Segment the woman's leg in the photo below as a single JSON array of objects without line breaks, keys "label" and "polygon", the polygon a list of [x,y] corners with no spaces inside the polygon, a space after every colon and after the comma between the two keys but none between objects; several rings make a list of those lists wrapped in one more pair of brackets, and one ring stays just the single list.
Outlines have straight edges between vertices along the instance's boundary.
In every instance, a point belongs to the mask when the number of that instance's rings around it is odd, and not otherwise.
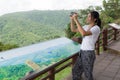
[{"label": "woman's leg", "polygon": [[[74,65],[73,69],[72,69],[72,78],[73,78],[73,80],[81,80],[81,76],[83,72],[82,61],[81,61],[81,58],[79,54],[78,58],[77,58],[76,63]],[[81,53],[80,53],[81,54]]]},{"label": "woman's leg", "polygon": [[92,71],[93,73],[93,68],[95,57],[95,52],[93,51],[83,51],[81,55],[83,66],[84,71],[85,75],[85,77],[86,79],[84,80],[93,80],[93,76]]}]

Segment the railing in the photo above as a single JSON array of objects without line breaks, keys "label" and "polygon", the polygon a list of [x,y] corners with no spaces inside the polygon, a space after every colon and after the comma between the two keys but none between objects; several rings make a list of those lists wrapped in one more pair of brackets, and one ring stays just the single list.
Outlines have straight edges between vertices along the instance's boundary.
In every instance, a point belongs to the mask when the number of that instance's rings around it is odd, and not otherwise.
[{"label": "railing", "polygon": [[110,27],[111,28],[106,28],[102,30],[104,31],[101,31],[100,35],[97,42],[96,43],[96,52],[99,56],[100,52],[100,48],[102,48],[104,52],[105,51],[107,50],[107,46],[109,45],[114,41],[119,39],[120,37],[120,30]]},{"label": "railing", "polygon": [[[58,62],[44,69],[44,70],[33,73],[23,78],[22,80],[33,80],[37,79],[42,80],[55,80],[55,74],[62,70],[71,65],[72,66],[73,66],[76,60],[79,53],[74,53],[76,54],[72,55],[69,57],[60,61],[61,62]],[[120,36],[120,30],[118,30],[114,28],[107,28],[109,29],[105,28],[107,29],[103,29],[103,31],[101,31],[100,35],[97,42],[96,43],[96,52],[99,56],[100,52],[100,48],[102,47],[104,52],[106,49],[107,51],[107,48],[108,44],[109,44],[113,41],[118,39]],[[39,78],[41,75],[46,74],[47,72],[47,75],[41,78]],[[61,67],[57,68],[58,66],[62,65]]]}]

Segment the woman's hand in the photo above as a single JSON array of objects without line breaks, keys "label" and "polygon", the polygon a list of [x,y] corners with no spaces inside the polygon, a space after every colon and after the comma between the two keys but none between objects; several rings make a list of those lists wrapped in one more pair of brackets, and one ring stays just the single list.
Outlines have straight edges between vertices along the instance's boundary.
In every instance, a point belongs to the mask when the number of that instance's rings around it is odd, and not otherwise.
[{"label": "woman's hand", "polygon": [[70,16],[70,20],[73,21],[74,20],[73,16]]},{"label": "woman's hand", "polygon": [[72,15],[74,16],[72,16],[74,20],[74,21],[78,20],[78,14],[76,13],[74,14]]},{"label": "woman's hand", "polygon": [[73,15],[70,15],[70,21],[71,19],[70,24],[71,25],[70,28],[72,32],[78,32],[78,30],[79,29],[75,28],[75,24]]},{"label": "woman's hand", "polygon": [[73,20],[77,20],[78,16],[78,13],[74,13],[73,15],[70,15],[70,19]]}]

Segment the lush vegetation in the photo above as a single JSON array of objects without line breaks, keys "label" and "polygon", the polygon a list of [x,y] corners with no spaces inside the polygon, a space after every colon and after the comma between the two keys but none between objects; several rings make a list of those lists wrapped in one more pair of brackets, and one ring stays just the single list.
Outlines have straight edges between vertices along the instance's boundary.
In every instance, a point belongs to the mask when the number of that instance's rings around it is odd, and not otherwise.
[{"label": "lush vegetation", "polygon": [[14,44],[3,44],[1,41],[0,44],[0,51],[4,51],[10,49],[20,47],[18,45]]},{"label": "lush vegetation", "polygon": [[4,15],[0,17],[0,42],[1,42],[5,44],[15,44],[19,46],[23,46],[33,44],[39,42],[56,38],[63,36],[65,36],[64,30],[67,25],[68,22],[69,24],[69,13],[72,11],[59,10],[61,11],[39,11],[35,10],[35,11],[22,12],[18,12]]}]

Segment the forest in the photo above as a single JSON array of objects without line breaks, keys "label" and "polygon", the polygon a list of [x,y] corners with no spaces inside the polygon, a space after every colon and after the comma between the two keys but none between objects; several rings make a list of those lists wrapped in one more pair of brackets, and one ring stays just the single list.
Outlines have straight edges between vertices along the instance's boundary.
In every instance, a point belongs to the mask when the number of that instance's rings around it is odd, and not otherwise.
[{"label": "forest", "polygon": [[[26,46],[32,44],[34,44],[40,42],[61,37],[65,35],[64,30],[66,26],[69,22],[69,13],[72,11],[64,10],[47,11],[43,11],[33,10],[34,11],[19,12],[6,14],[2,16],[0,16],[0,38],[1,46],[6,45],[7,47],[9,43],[10,46],[19,47]],[[6,50],[3,46],[0,50]],[[9,47],[8,49],[10,49]],[[14,46],[15,45],[17,46]]]}]

